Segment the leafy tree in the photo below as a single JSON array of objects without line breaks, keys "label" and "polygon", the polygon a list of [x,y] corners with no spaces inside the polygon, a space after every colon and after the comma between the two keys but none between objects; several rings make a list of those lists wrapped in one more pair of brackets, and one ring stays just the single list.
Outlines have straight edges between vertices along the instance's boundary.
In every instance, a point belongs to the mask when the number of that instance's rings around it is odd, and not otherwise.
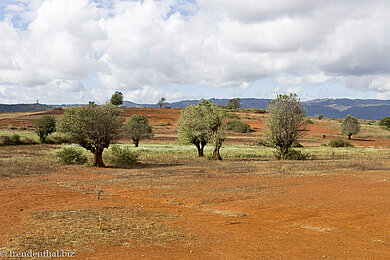
[{"label": "leafy tree", "polygon": [[358,133],[360,130],[360,125],[357,119],[354,117],[350,115],[349,115],[347,116],[346,116],[342,123],[341,128],[341,132],[342,134],[346,134],[348,137],[348,139],[351,139],[351,136]]},{"label": "leafy tree", "polygon": [[35,131],[39,137],[41,143],[44,143],[49,134],[50,134],[56,131],[56,122],[54,116],[50,116],[46,115],[44,116],[35,122]]},{"label": "leafy tree", "polygon": [[111,96],[110,103],[115,106],[119,106],[123,104],[123,94],[121,92],[117,91]]},{"label": "leafy tree", "polygon": [[222,160],[219,151],[225,139],[225,133],[222,128],[225,114],[216,104],[214,104],[207,100],[202,99],[198,105],[191,105],[183,109],[179,121],[179,139],[182,143],[193,144],[197,147],[199,157],[204,157],[203,150],[205,145],[209,142],[213,142],[214,148],[212,158],[215,159]]},{"label": "leafy tree", "polygon": [[239,108],[241,106],[241,102],[239,98],[233,98],[235,99],[230,99],[227,104],[226,107],[229,109],[235,109],[235,110]]},{"label": "leafy tree", "polygon": [[120,116],[120,110],[116,107],[109,104],[102,106],[98,106],[91,102],[89,105],[68,108],[58,125],[58,130],[68,135],[73,141],[94,154],[94,166],[101,167],[105,167],[102,156],[104,148],[108,148],[112,140],[117,137],[123,124],[123,120]]},{"label": "leafy tree", "polygon": [[164,97],[161,97],[157,104],[158,105],[159,105],[161,109],[163,105],[166,100]]},{"label": "leafy tree", "polygon": [[296,94],[282,95],[278,95],[276,99],[270,102],[268,109],[269,116],[266,122],[267,130],[266,128],[265,134],[267,142],[278,149],[276,156],[280,159],[285,159],[290,147],[302,136],[307,125],[307,121],[305,118],[305,109]]},{"label": "leafy tree", "polygon": [[180,117],[178,123],[178,137],[180,142],[184,144],[193,144],[197,147],[199,157],[204,157],[204,148],[209,141],[209,136],[207,130],[206,122],[203,120],[199,105],[191,105],[184,108],[181,112]]},{"label": "leafy tree", "polygon": [[383,126],[390,130],[390,117],[385,117],[381,119],[378,123],[379,126]]},{"label": "leafy tree", "polygon": [[126,124],[123,126],[122,131],[126,137],[132,139],[136,147],[140,146],[139,145],[139,141],[142,139],[148,139],[152,137],[153,135],[152,128],[153,127],[148,124],[148,120],[142,115],[132,115]]}]

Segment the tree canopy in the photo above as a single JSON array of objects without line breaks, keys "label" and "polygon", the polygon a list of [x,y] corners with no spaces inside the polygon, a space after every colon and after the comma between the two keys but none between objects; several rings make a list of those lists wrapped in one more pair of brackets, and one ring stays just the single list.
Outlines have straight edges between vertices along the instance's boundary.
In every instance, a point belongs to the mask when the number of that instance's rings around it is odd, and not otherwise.
[{"label": "tree canopy", "polygon": [[123,104],[123,94],[121,92],[117,91],[111,96],[110,103],[115,106],[119,106]]},{"label": "tree canopy", "polygon": [[58,130],[66,134],[76,143],[93,153],[95,157],[94,166],[103,167],[105,166],[103,162],[102,154],[104,149],[109,147],[112,140],[117,137],[123,124],[123,120],[120,116],[120,110],[116,107],[110,104],[99,106],[91,102],[89,105],[68,108],[58,125]]},{"label": "tree canopy", "polygon": [[44,143],[49,134],[50,134],[56,131],[56,122],[54,116],[50,116],[46,115],[44,116],[35,122],[35,131],[39,137],[41,143]]},{"label": "tree canopy", "polygon": [[140,140],[144,139],[148,139],[152,137],[153,135],[152,126],[149,125],[148,121],[145,116],[141,115],[132,115],[126,124],[123,126],[122,131],[126,137],[131,139],[134,143],[137,148]]},{"label": "tree canopy", "polygon": [[344,119],[341,126],[341,133],[347,135],[349,140],[350,138],[351,140],[351,136],[358,133],[360,130],[360,125],[358,119],[350,115],[349,115],[344,118]]},{"label": "tree canopy", "polygon": [[194,144],[198,150],[198,154],[200,157],[204,156],[203,151],[205,146],[208,142],[212,142],[214,146],[213,159],[221,159],[219,151],[225,138],[225,134],[222,128],[224,117],[225,119],[225,113],[215,104],[207,100],[203,99],[196,105],[192,105],[188,106],[182,110],[179,120],[178,136],[180,142],[187,144]]},{"label": "tree canopy", "polygon": [[234,99],[230,99],[227,104],[226,107],[229,109],[236,109],[240,108],[241,104],[240,98],[232,98]]},{"label": "tree canopy", "polygon": [[157,104],[158,105],[159,105],[161,109],[163,105],[166,100],[165,97],[161,97]]},{"label": "tree canopy", "polygon": [[390,117],[385,117],[381,119],[378,123],[379,126],[383,126],[390,130]]},{"label": "tree canopy", "polygon": [[266,128],[265,134],[266,140],[278,150],[277,154],[277,158],[284,159],[293,143],[297,142],[300,137],[302,136],[307,125],[307,121],[305,118],[305,109],[296,94],[282,95],[278,95],[276,99],[270,102],[268,109],[269,116],[266,122],[267,130]]}]

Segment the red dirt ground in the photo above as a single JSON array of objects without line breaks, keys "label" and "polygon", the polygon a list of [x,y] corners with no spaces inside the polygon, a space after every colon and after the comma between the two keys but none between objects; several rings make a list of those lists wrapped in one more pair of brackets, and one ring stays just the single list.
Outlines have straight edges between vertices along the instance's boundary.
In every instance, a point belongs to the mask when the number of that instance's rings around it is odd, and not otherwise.
[{"label": "red dirt ground", "polygon": [[[257,175],[261,167],[260,162],[252,174],[220,178],[210,173],[201,188],[231,187],[240,183],[248,185],[260,184],[266,189],[257,195],[244,198],[220,198],[217,208],[243,211],[247,215],[242,217],[227,217],[203,211],[201,202],[210,198],[208,193],[194,197],[192,190],[186,187],[171,194],[167,197],[160,197],[166,190],[148,188],[138,189],[106,185],[104,190],[114,196],[103,196],[102,200],[97,200],[94,195],[81,193],[52,184],[44,184],[41,180],[68,181],[73,179],[86,180],[95,178],[112,179],[110,175],[93,173],[93,169],[89,170],[74,170],[42,177],[29,178],[1,181],[0,200],[0,222],[3,233],[22,231],[21,225],[33,211],[113,207],[135,208],[177,215],[179,218],[164,221],[166,225],[179,227],[192,233],[196,238],[185,243],[171,243],[165,246],[138,245],[136,241],[129,241],[130,246],[110,246],[99,248],[90,245],[91,251],[82,248],[76,259],[178,259],[318,259],[322,258],[337,259],[390,259],[390,183],[383,178],[390,178],[389,173],[359,172],[344,175],[285,177],[278,175]],[[2,235],[1,243],[5,243],[6,237]],[[172,199],[178,203],[168,204]]]},{"label": "red dirt ground", "polygon": [[[78,250],[76,259],[362,259],[390,259],[390,175],[389,166],[379,170],[366,169],[356,170],[347,168],[326,174],[314,176],[315,170],[308,170],[314,174],[304,176],[284,174],[285,167],[291,167],[286,161],[277,167],[268,161],[248,161],[243,172],[237,166],[244,161],[226,160],[215,165],[210,162],[194,161],[179,165],[150,166],[150,168],[129,169],[120,174],[114,169],[97,170],[91,167],[65,167],[45,176],[5,179],[0,179],[0,249],[5,247],[10,234],[23,233],[23,224],[29,221],[30,213],[51,210],[98,209],[104,207],[114,207],[149,211],[179,216],[171,219],[164,219],[164,225],[177,228],[188,233],[193,239],[186,237],[178,241],[159,246],[132,241],[126,246],[108,245],[98,248],[92,244]],[[175,128],[180,109],[125,109],[123,115],[127,117],[133,114],[144,114],[155,128],[156,136],[148,142],[154,143],[175,142],[176,136]],[[35,120],[46,114],[54,115],[58,118],[63,114],[62,110],[11,115],[3,113],[0,118],[0,126],[31,126]],[[250,143],[258,138],[264,127],[264,115],[251,115],[252,119],[247,120],[255,132],[249,135],[230,134],[228,141],[232,143]],[[302,142],[313,144],[321,143],[323,134],[332,135],[338,132],[329,123],[316,121],[309,129],[307,138]],[[58,184],[78,181],[83,184],[100,180],[104,185],[104,193],[99,201],[94,194],[89,194]],[[179,174],[172,181],[169,188],[155,188],[151,179],[142,179],[142,186],[136,186],[138,179],[127,177],[147,174],[153,174],[157,180],[165,174]],[[390,144],[390,139],[351,140],[357,146],[386,146]],[[231,211],[245,213],[235,216],[225,216],[209,210]],[[377,164],[389,165],[387,160],[378,160]],[[275,167],[271,173],[266,171],[267,167]],[[305,168],[306,162],[298,165]],[[127,182],[122,182],[123,178],[129,178]],[[245,113],[240,117],[245,120]]]}]

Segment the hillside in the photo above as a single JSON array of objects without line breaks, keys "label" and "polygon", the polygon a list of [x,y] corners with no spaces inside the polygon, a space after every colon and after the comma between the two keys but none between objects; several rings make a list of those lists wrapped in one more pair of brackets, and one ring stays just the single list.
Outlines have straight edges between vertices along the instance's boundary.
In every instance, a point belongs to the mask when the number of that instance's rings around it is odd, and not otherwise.
[{"label": "hillside", "polygon": [[[386,116],[390,116],[390,100],[364,99],[314,99],[316,100],[305,101],[303,103],[307,110],[307,116],[315,117],[321,114],[325,117],[330,118],[343,118],[348,115],[354,116],[360,119],[375,120],[379,120]],[[29,104],[14,104],[10,105],[6,104],[0,104],[0,113],[19,112],[42,111],[51,109],[59,105]],[[253,108],[266,109],[270,99],[241,98],[241,108]],[[183,108],[192,104],[197,104],[200,100],[182,100],[184,101],[172,102],[166,102],[164,106],[168,106],[172,108]],[[129,101],[124,101],[123,107],[150,108],[158,108],[158,104],[146,104],[136,103]],[[219,105],[226,105],[230,99],[217,99],[213,98],[209,100]],[[68,105],[64,104],[59,106],[72,106],[77,104]]]}]

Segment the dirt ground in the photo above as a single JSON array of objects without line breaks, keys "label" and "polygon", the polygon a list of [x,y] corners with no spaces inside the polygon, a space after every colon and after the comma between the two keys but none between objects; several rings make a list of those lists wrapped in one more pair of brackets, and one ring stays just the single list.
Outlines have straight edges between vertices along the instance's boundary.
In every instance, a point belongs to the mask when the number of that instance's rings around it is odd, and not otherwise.
[{"label": "dirt ground", "polygon": [[[43,175],[0,179],[0,249],[13,250],[28,250],[59,249],[74,251],[77,259],[390,259],[390,159],[379,154],[377,157],[333,160],[291,161],[265,160],[261,158],[245,159],[232,159],[216,162],[204,159],[184,160],[175,163],[157,162],[145,162],[131,169],[111,168],[100,169],[86,166],[59,166]],[[163,119],[158,109],[127,109],[125,116],[144,113],[157,130],[155,138],[148,142],[155,143],[174,142],[176,137],[174,129],[180,110],[165,109]],[[230,134],[230,142],[248,144],[259,137],[264,126],[264,115],[251,115],[251,119],[246,119],[256,131],[250,135]],[[303,142],[321,145],[323,132],[329,135],[336,133],[335,127],[325,122],[316,123],[309,128],[309,134]],[[33,119],[51,111],[19,115],[15,117],[0,116],[0,125],[30,125]],[[359,146],[384,147],[390,143],[388,139],[371,138],[351,141]],[[23,156],[23,146],[17,156]],[[58,118],[62,111],[55,111]]]}]

